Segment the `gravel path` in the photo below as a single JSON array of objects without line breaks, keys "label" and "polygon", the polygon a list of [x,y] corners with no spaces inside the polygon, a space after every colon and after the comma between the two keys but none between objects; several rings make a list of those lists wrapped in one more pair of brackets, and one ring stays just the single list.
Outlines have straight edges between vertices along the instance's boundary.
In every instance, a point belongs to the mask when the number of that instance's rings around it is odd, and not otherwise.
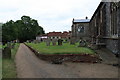
[{"label": "gravel path", "polygon": [[47,62],[42,60],[38,59],[30,49],[23,44],[20,44],[20,46],[16,55],[16,60],[17,74],[18,78],[117,78],[118,76],[118,68],[116,67],[111,66],[111,65],[102,64],[98,64],[82,63],[78,63],[66,62],[61,65],[53,64]]}]

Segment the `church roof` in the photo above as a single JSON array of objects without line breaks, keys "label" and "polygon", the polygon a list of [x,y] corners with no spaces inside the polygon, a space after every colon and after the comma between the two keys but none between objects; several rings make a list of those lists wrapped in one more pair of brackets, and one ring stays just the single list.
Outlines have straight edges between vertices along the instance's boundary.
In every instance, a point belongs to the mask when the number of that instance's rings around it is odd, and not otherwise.
[{"label": "church roof", "polygon": [[73,22],[90,22],[90,19],[73,19]]}]

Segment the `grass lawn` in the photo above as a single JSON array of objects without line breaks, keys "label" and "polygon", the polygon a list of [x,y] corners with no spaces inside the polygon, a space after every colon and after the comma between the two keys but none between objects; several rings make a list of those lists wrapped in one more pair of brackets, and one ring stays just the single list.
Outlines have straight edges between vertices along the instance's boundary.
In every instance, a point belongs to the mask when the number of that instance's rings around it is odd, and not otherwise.
[{"label": "grass lawn", "polygon": [[2,53],[1,55],[2,51],[2,44],[0,44],[0,80],[2,77]]},{"label": "grass lawn", "polygon": [[4,49],[7,45],[7,44],[4,45],[0,44],[0,49]]},{"label": "grass lawn", "polygon": [[12,58],[10,59],[3,59],[2,62],[3,62],[2,67],[2,77],[5,78],[16,78],[17,77],[15,64],[14,59],[15,59],[15,55],[19,46],[19,44],[17,42],[15,45],[15,48],[11,50],[12,54]]},{"label": "grass lawn", "polygon": [[53,45],[49,46],[46,46],[46,43],[42,42],[44,43],[36,43],[38,44],[30,43],[25,43],[28,45],[32,47],[36,50],[44,54],[94,54],[96,53],[92,50],[88,48],[84,47],[77,47],[78,45],[79,44],[73,45],[68,44],[70,43],[63,43],[63,45],[61,46],[55,45],[57,46],[51,46]]},{"label": "grass lawn", "polygon": [[0,54],[0,80],[2,77],[2,59]]},{"label": "grass lawn", "polygon": [[2,45],[0,43],[0,49],[2,49]]}]

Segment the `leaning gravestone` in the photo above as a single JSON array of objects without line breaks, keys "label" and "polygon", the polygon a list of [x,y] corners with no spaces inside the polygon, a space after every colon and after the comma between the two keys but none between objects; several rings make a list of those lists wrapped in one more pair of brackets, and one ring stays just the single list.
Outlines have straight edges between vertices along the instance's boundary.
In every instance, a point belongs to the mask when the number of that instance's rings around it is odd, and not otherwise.
[{"label": "leaning gravestone", "polygon": [[81,39],[79,42],[78,48],[79,47],[85,47],[86,46],[86,42],[85,41]]},{"label": "leaning gravestone", "polygon": [[62,39],[58,39],[58,45],[62,45],[62,41],[64,41]]},{"label": "leaning gravestone", "polygon": [[11,58],[11,48],[9,47],[5,47],[3,50],[3,55],[2,53],[3,57],[4,58]]}]

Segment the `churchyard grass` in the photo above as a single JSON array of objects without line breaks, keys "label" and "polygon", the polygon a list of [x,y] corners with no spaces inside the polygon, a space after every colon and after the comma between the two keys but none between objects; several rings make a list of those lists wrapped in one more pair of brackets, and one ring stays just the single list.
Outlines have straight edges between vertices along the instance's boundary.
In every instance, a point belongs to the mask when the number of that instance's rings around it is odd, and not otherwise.
[{"label": "churchyard grass", "polygon": [[0,43],[0,49],[2,49],[2,45]]},{"label": "churchyard grass", "polygon": [[0,80],[2,77],[2,44],[0,44],[0,54],[1,52],[0,57]]},{"label": "churchyard grass", "polygon": [[2,57],[0,53],[0,80],[2,77]]},{"label": "churchyard grass", "polygon": [[57,46],[52,46],[52,43],[50,46],[46,46],[46,43],[42,42],[43,43],[36,43],[38,44],[30,43],[25,43],[28,45],[41,53],[46,54],[94,54],[96,53],[92,50],[86,47],[76,47],[78,46],[78,42],[76,45],[71,45],[68,43],[63,43],[63,45],[61,46],[55,45]]},{"label": "churchyard grass", "polygon": [[2,62],[3,62],[2,67],[2,77],[5,78],[16,78],[17,76],[16,72],[15,61],[14,63],[15,56],[19,46],[19,43],[16,43],[14,49],[11,49],[11,54],[12,58],[10,59],[3,59]]}]

